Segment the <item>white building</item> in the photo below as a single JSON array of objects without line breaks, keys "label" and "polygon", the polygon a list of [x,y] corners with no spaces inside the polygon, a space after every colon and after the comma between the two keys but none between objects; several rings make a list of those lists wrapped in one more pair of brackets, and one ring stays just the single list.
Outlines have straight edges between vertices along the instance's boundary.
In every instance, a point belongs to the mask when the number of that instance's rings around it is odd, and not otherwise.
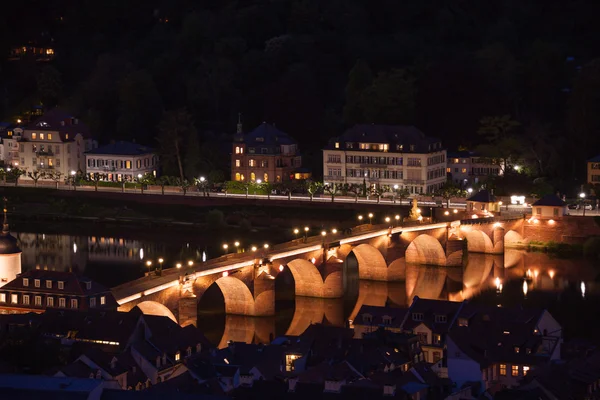
[{"label": "white building", "polygon": [[152,148],[138,144],[129,142],[120,141],[93,149],[85,154],[85,172],[92,175],[97,173],[106,174],[106,180],[113,181],[131,181],[140,175],[144,175],[150,173],[156,176],[159,163],[156,151]]},{"label": "white building", "polygon": [[488,177],[493,176],[500,176],[504,174],[500,165],[492,159],[481,157],[472,152],[464,151],[448,152],[447,172],[449,177],[454,183],[460,187],[465,187],[483,181]]},{"label": "white building", "polygon": [[0,160],[7,166],[14,165],[14,162],[19,162],[19,156],[18,152],[19,148],[18,143],[21,139],[23,132],[23,128],[20,126],[13,126],[11,125],[0,131]]},{"label": "white building", "polygon": [[88,128],[77,119],[67,112],[55,109],[46,113],[24,128],[22,135],[17,141],[18,145],[18,153],[16,157],[12,157],[9,164],[29,172],[37,171],[48,172],[59,172],[64,176],[68,176],[71,171],[84,171],[84,152],[98,146],[90,137]]},{"label": "white building", "polygon": [[[10,234],[8,226],[6,204],[4,207],[4,218],[2,230],[0,233],[0,287],[2,287],[9,282],[16,279],[17,275],[21,273],[21,250],[18,246],[17,239]],[[0,294],[0,302],[7,302],[6,295],[2,296]]]},{"label": "white building", "polygon": [[333,139],[323,151],[323,170],[325,183],[334,183],[365,184],[371,187],[383,185],[409,189],[410,193],[433,193],[446,182],[446,152],[439,139],[426,136],[414,126],[356,125],[341,136]]}]

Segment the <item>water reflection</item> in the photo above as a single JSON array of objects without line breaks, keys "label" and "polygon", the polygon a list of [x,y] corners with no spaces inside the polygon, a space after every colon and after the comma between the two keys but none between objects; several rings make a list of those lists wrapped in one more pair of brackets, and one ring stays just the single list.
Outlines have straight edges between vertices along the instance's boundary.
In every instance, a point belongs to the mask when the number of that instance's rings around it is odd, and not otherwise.
[{"label": "water reflection", "polygon": [[[469,254],[463,267],[435,267],[407,264],[406,269],[406,280],[402,282],[384,282],[360,280],[354,283],[359,288],[346,288],[356,294],[350,299],[325,299],[297,297],[285,306],[294,310],[287,310],[292,317],[281,323],[281,317],[257,318],[238,316],[225,316],[223,334],[218,341],[218,346],[226,346],[228,340],[252,342],[268,342],[272,337],[283,334],[296,335],[302,333],[312,323],[323,323],[340,327],[353,320],[362,305],[403,307],[410,304],[416,295],[422,298],[460,301],[471,299],[476,301],[483,296],[492,296],[489,300],[500,306],[519,304],[529,301],[536,294],[551,295],[560,300],[561,293],[576,289],[581,299],[597,289],[593,282],[597,273],[590,264],[582,260],[552,258],[546,254],[511,250],[505,256],[477,254]],[[205,313],[205,317],[199,319],[199,328],[216,320]],[[287,282],[286,290],[293,292],[293,282]]]}]

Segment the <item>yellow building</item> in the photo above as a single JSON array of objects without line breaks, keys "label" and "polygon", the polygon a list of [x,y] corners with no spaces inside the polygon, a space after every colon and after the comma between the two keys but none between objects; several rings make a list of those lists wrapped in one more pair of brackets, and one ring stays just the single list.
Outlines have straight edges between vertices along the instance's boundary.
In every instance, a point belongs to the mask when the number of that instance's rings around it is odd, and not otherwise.
[{"label": "yellow building", "polygon": [[587,184],[600,185],[600,155],[587,161]]}]

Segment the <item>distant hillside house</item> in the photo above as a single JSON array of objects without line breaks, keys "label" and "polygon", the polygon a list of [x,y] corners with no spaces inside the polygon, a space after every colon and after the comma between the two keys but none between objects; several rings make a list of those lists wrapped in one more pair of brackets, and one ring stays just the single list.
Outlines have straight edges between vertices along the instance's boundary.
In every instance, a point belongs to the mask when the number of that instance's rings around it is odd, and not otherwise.
[{"label": "distant hillside house", "polygon": [[245,182],[277,183],[287,180],[310,178],[310,174],[300,168],[302,163],[297,142],[292,137],[278,129],[273,125],[264,122],[248,134],[242,134],[241,125],[238,125],[238,131],[234,138],[232,146],[231,165],[231,180]]},{"label": "distant hillside house", "polygon": [[365,125],[353,126],[341,136],[332,139],[323,151],[324,183],[345,183],[362,185],[363,183],[371,187],[383,185],[392,187],[396,185],[401,189],[407,188],[412,194],[434,193],[446,183],[446,152],[439,139],[428,136],[413,126]]},{"label": "distant hillside house", "polygon": [[600,185],[600,155],[592,158],[587,161],[587,183],[594,185]]},{"label": "distant hillside house", "polygon": [[149,173],[156,176],[159,164],[158,156],[155,150],[150,147],[134,143],[122,141],[118,141],[89,151],[85,153],[85,169],[86,173],[91,175],[98,174],[105,174],[108,181],[132,181],[140,175],[144,175]]}]

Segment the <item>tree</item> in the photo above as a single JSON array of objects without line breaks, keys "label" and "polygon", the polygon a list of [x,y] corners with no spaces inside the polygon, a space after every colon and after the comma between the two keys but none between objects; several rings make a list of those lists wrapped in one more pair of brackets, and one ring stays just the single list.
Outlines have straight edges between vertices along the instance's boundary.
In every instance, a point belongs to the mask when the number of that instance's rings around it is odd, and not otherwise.
[{"label": "tree", "polygon": [[349,126],[356,123],[367,122],[365,120],[363,108],[364,94],[366,90],[371,84],[373,79],[372,72],[367,62],[359,59],[352,68],[348,76],[348,82],[346,86],[345,93],[346,100],[343,112],[344,123]]},{"label": "tree", "polygon": [[390,187],[387,185],[378,185],[372,189],[372,193],[377,196],[377,203],[379,203],[381,198],[381,196],[390,191]]},{"label": "tree", "polygon": [[48,173],[47,174],[47,175],[49,178],[55,182],[55,188],[58,189],[58,184],[62,177],[62,173],[59,171],[52,171]]},{"label": "tree", "polygon": [[163,175],[156,179],[157,184],[161,186],[161,192],[163,196],[165,193],[165,186],[170,185],[172,185],[174,181],[177,178],[175,178],[168,176]]},{"label": "tree", "polygon": [[343,190],[343,186],[340,184],[332,183],[324,186],[324,191],[330,195],[331,197],[331,201],[333,202],[335,201],[335,197],[339,192]]},{"label": "tree", "polygon": [[159,134],[157,141],[159,142],[164,171],[168,173],[174,172],[178,169],[180,181],[185,181],[185,176],[182,161],[182,149],[184,138],[188,137],[196,132],[191,115],[184,109],[180,109],[165,112],[159,126]]},{"label": "tree", "polygon": [[12,179],[14,179],[15,185],[16,186],[18,186],[18,182],[20,177],[26,173],[24,170],[20,169],[15,167],[16,168],[11,168],[9,172],[8,170],[8,176]]},{"label": "tree", "polygon": [[436,193],[436,195],[442,197],[445,201],[446,199],[446,204],[447,208],[450,208],[450,199],[454,197],[458,197],[461,193],[461,189],[456,186],[451,182],[447,181]]},{"label": "tree", "polygon": [[176,181],[176,185],[180,187],[182,189],[183,193],[184,197],[185,196],[188,190],[191,185],[190,181],[189,181],[186,179],[181,179],[177,178]]},{"label": "tree", "polygon": [[398,125],[413,123],[415,104],[415,85],[414,80],[405,70],[399,69],[394,69],[388,72],[381,72],[373,82],[371,86],[367,88],[363,97],[363,105],[365,120],[372,123]]},{"label": "tree", "polygon": [[520,124],[519,122],[512,119],[510,115],[504,115],[500,116],[489,116],[483,117],[480,121],[480,126],[477,133],[485,138],[490,143],[496,143],[511,136]]},{"label": "tree", "polygon": [[141,194],[145,193],[144,192],[144,188],[146,185],[150,185],[155,182],[155,178],[153,174],[149,173],[144,174],[144,175],[136,177],[136,181],[140,184]]},{"label": "tree", "polygon": [[100,181],[107,179],[107,175],[102,173],[88,173],[86,177],[86,181],[93,183],[95,188],[95,191],[98,191],[98,186]]},{"label": "tree", "polygon": [[221,183],[225,181],[225,175],[222,170],[211,170],[208,174],[207,178],[210,182],[215,183]]},{"label": "tree", "polygon": [[356,203],[358,202],[358,198],[359,196],[363,191],[362,185],[356,184],[346,184],[347,186],[346,191],[350,193],[354,194]]},{"label": "tree", "polygon": [[119,83],[118,91],[119,101],[119,117],[117,121],[117,132],[120,138],[136,138],[142,141],[146,138],[140,134],[153,136],[162,111],[162,104],[161,99],[152,77],[148,72],[142,70],[131,73]]},{"label": "tree", "polygon": [[194,129],[193,131],[189,131],[185,142],[184,168],[185,176],[189,179],[187,180],[193,181],[198,176],[200,168],[200,146],[197,133]]},{"label": "tree", "polygon": [[400,202],[401,205],[403,201],[403,200],[409,197],[410,196],[410,192],[408,188],[397,188],[399,189],[395,189],[394,192],[396,198],[399,198]]},{"label": "tree", "polygon": [[41,102],[48,107],[53,107],[57,104],[62,92],[63,86],[60,73],[57,69],[50,65],[42,67],[36,77],[37,87]]},{"label": "tree", "polygon": [[523,148],[522,144],[514,134],[516,128],[520,126],[519,122],[512,119],[510,115],[505,115],[501,116],[493,116],[483,117],[480,121],[480,126],[478,130],[478,134],[484,137],[488,143],[478,146],[476,150],[484,157],[489,158],[493,162],[499,165],[503,173],[506,173],[509,160],[516,161],[521,153]]},{"label": "tree", "polygon": [[34,181],[34,187],[37,187],[37,183],[39,179],[41,179],[45,176],[44,172],[40,172],[39,170],[35,170],[31,172],[27,172],[27,176]]},{"label": "tree", "polygon": [[306,189],[310,196],[310,201],[312,201],[315,194],[319,192],[319,191],[322,187],[322,183],[310,180],[305,180],[305,185]]}]

